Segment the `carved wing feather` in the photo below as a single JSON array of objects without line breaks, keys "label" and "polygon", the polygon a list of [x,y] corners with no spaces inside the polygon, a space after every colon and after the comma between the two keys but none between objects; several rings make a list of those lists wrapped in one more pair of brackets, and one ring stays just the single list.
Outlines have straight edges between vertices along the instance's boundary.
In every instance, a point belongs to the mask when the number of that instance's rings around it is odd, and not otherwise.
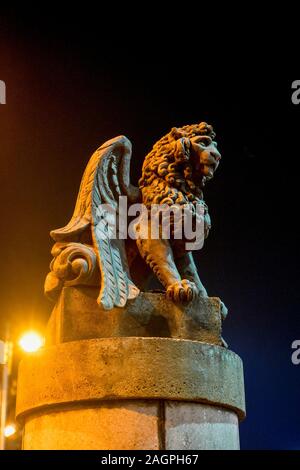
[{"label": "carved wing feather", "polygon": [[139,189],[134,187],[130,183],[130,176],[131,142],[124,136],[120,136],[105,143],[93,154],[83,176],[73,216],[68,224],[63,228],[51,232],[52,237],[56,242],[77,241],[81,233],[90,228],[92,233],[93,243],[96,251],[101,273],[101,287],[98,302],[103,308],[109,310],[115,306],[122,307],[126,304],[127,299],[136,297],[139,291],[130,278],[125,249],[123,241],[111,236],[110,231],[112,227],[108,212],[103,207],[103,203],[118,212],[118,195],[125,195],[132,202],[139,198]]}]

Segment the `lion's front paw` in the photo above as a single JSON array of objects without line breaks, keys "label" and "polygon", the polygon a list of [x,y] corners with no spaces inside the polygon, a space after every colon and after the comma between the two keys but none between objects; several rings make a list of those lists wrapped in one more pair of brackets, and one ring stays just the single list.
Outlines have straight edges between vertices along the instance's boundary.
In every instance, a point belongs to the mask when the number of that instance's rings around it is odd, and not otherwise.
[{"label": "lion's front paw", "polygon": [[176,302],[189,302],[193,301],[198,294],[198,290],[196,286],[193,282],[184,279],[184,280],[176,282],[168,287],[166,293],[167,298]]}]

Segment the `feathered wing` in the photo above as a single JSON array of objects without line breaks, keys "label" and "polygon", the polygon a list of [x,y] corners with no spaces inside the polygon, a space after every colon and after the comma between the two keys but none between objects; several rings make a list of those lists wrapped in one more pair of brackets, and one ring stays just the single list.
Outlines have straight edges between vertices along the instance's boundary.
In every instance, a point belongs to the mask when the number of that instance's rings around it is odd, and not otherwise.
[{"label": "feathered wing", "polygon": [[52,238],[58,242],[75,241],[87,228],[91,228],[94,246],[96,251],[101,273],[101,285],[98,302],[104,309],[109,310],[116,306],[124,307],[128,299],[134,298],[139,294],[139,290],[134,284],[130,278],[125,249],[124,241],[119,239],[115,224],[116,220],[114,216],[118,214],[118,197],[122,195],[127,197],[132,202],[139,200],[139,189],[130,184],[130,161],[132,153],[130,141],[124,136],[119,136],[103,144],[91,157],[83,176],[73,216],[66,227],[51,232]]}]

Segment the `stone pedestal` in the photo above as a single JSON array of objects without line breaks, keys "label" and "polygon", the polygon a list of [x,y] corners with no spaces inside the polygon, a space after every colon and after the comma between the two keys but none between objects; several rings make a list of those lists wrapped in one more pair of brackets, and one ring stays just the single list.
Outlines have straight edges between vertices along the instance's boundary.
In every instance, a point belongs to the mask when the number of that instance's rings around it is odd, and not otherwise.
[{"label": "stone pedestal", "polygon": [[[183,308],[164,301],[163,319],[167,319],[164,330],[170,336],[162,337],[149,336],[149,332],[159,327],[153,321],[158,315],[159,304],[157,294],[143,294],[128,306],[129,310],[117,309],[111,318],[111,312],[103,312],[91,302],[81,317],[74,304],[74,295],[86,295],[86,290],[70,289],[62,294],[61,302],[65,305],[55,309],[49,324],[47,347],[21,361],[19,372],[17,407],[17,416],[24,424],[23,449],[37,449],[164,450],[239,449],[239,422],[245,415],[243,372],[242,362],[236,354],[216,344],[209,344],[194,339],[173,337],[182,335],[183,328],[188,337],[190,321],[198,324],[198,336],[206,321],[209,334],[220,342],[220,335],[216,328],[212,334],[212,326],[217,320],[217,299],[207,300],[205,305],[192,315]],[[90,324],[94,309],[99,315],[92,321],[94,338],[82,339],[89,331],[81,320],[88,315]],[[123,319],[124,336],[104,337],[103,331],[114,328]],[[144,328],[144,337],[134,336],[135,328]],[[180,329],[170,326],[175,320]],[[169,311],[172,307],[174,314],[172,318]],[[209,321],[209,309],[212,313]]]}]

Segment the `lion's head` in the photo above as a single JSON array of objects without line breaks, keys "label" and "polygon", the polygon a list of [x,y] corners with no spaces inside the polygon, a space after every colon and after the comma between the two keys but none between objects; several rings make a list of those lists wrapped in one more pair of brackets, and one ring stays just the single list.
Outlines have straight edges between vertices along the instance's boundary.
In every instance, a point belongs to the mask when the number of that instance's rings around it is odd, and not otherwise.
[{"label": "lion's head", "polygon": [[142,176],[139,182],[139,186],[142,192],[143,197],[143,201],[148,207],[152,204],[182,204],[203,198],[202,190],[206,182],[213,178],[215,172],[218,167],[221,156],[217,148],[217,144],[214,139],[216,135],[212,127],[203,121],[199,124],[185,126],[181,128],[174,128],[166,135],[155,144],[152,150],[146,157],[143,165]]}]

